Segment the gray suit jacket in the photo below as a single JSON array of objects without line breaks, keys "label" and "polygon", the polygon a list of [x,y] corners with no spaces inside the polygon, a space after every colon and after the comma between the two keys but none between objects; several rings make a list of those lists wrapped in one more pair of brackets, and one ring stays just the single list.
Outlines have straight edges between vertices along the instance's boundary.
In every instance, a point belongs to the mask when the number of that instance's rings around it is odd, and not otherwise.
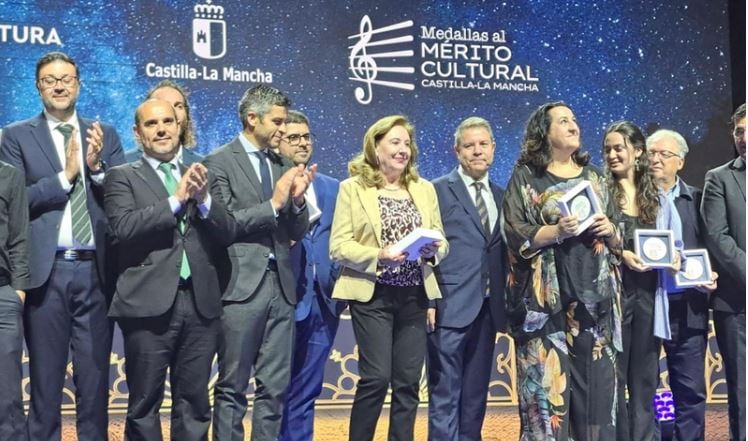
[{"label": "gray suit jacket", "polygon": [[704,235],[712,262],[719,273],[718,288],[712,297],[712,306],[714,310],[734,313],[745,312],[746,268],[745,240],[746,218],[746,187],[745,161],[739,157],[706,173],[701,210],[702,218],[705,224]]},{"label": "gray suit jacket", "polygon": [[[291,203],[275,216],[270,201],[262,201],[262,189],[260,181],[239,139],[235,139],[219,148],[206,157],[203,163],[209,170],[212,197],[222,202],[236,223],[236,237],[218,264],[224,301],[244,301],[250,298],[257,289],[264,275],[270,254],[276,258],[282,291],[288,302],[293,305],[297,304],[296,283],[289,255],[290,241],[300,241],[308,230],[308,211],[305,207],[297,213]],[[293,166],[289,160],[269,151],[269,156],[274,184],[283,173]]]}]

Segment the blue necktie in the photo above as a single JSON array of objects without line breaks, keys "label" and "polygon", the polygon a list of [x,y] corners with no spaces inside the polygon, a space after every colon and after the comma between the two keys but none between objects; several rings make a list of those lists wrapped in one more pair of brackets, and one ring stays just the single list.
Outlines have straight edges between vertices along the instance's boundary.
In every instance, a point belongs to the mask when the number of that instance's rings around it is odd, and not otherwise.
[{"label": "blue necktie", "polygon": [[256,151],[251,153],[253,154],[259,159],[260,175],[263,193],[263,200],[269,200],[272,196],[272,183],[269,169],[266,158],[267,158],[265,152],[261,151]]}]

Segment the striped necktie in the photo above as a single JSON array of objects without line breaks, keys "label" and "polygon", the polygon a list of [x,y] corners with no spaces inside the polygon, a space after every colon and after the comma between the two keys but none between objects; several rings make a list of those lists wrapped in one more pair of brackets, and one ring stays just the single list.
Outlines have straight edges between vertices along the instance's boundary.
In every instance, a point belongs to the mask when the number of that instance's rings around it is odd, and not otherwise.
[{"label": "striped necktie", "polygon": [[486,203],[482,195],[482,191],[484,186],[482,182],[477,181],[472,183],[472,186],[474,186],[476,192],[475,199],[475,203],[479,216],[481,223],[483,226],[487,237],[490,237],[491,230],[487,207]]},{"label": "striped necktie", "polygon": [[[73,187],[70,196],[73,236],[74,240],[83,245],[87,244],[91,241],[92,233],[90,217],[87,208],[85,185],[82,176],[82,169],[73,183]],[[69,124],[60,124],[55,128],[63,134],[66,155],[69,148],[74,127]],[[78,161],[78,158],[73,159]]]}]

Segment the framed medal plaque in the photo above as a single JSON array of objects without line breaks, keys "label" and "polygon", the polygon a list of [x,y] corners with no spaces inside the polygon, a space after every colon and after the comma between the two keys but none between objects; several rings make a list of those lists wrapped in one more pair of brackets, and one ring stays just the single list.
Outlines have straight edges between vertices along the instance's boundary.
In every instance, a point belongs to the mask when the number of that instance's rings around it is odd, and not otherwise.
[{"label": "framed medal plaque", "polygon": [[675,277],[676,287],[692,287],[711,283],[711,275],[712,271],[709,256],[706,249],[694,249],[690,250],[682,250],[681,255],[682,260],[681,270]]},{"label": "framed medal plaque", "polygon": [[659,230],[635,229],[635,253],[643,260],[644,264],[653,268],[663,268],[671,266],[674,262],[675,256],[674,236],[672,230]]},{"label": "framed medal plaque", "polygon": [[578,218],[579,224],[577,235],[581,234],[585,230],[594,222],[593,216],[598,213],[602,213],[599,202],[589,181],[584,180],[567,191],[558,201],[558,205],[561,212],[564,217],[573,215]]}]

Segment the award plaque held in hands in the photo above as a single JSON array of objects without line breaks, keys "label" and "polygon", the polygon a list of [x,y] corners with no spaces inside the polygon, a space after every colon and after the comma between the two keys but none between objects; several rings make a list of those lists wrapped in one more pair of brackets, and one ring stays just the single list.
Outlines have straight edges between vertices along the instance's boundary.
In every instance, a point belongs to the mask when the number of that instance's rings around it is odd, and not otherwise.
[{"label": "award plaque held in hands", "polygon": [[417,228],[410,233],[391,247],[391,251],[398,252],[407,252],[408,254],[407,260],[414,261],[421,257],[419,251],[421,247],[432,242],[444,240],[444,236],[439,231],[430,229],[421,228]]},{"label": "award plaque held in hands", "polygon": [[675,260],[675,253],[674,236],[672,230],[661,230],[635,229],[635,254],[641,258],[645,265],[654,268],[665,268],[671,266]]},{"label": "award plaque held in hands", "polygon": [[676,286],[681,288],[698,286],[708,284],[712,282],[711,275],[712,271],[709,256],[706,249],[692,249],[690,250],[684,250],[680,253],[683,260],[681,267],[681,271],[676,274],[675,278]]},{"label": "award plaque held in hands", "polygon": [[589,181],[584,180],[567,191],[558,201],[558,205],[563,217],[572,216],[572,215],[577,217],[579,224],[576,235],[580,234],[594,223],[593,216],[602,212],[599,202]]}]

